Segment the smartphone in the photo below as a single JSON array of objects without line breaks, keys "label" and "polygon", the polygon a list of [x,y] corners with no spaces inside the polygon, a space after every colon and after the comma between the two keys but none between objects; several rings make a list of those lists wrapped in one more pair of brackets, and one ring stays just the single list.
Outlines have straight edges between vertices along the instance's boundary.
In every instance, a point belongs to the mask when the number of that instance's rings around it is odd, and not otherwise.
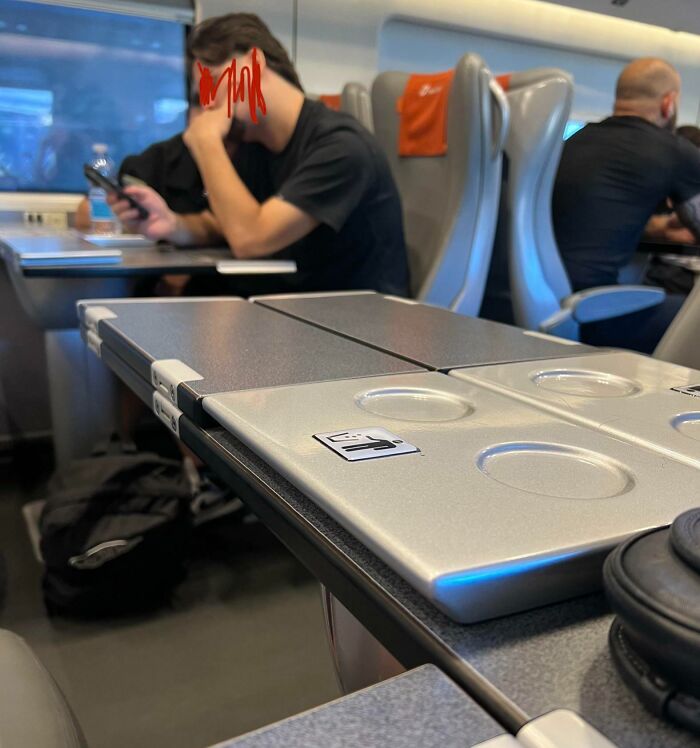
[{"label": "smartphone", "polygon": [[148,211],[133,198],[124,192],[121,186],[116,181],[105,176],[88,164],[84,164],[84,174],[92,183],[108,192],[116,193],[119,198],[127,201],[131,207],[137,210],[139,220],[145,220],[149,215]]}]

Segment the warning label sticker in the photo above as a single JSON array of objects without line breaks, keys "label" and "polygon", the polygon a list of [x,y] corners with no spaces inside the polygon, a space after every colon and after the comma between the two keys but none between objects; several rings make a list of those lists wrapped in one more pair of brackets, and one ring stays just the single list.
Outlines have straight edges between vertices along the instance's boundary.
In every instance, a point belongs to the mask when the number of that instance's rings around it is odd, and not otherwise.
[{"label": "warning label sticker", "polygon": [[700,397],[700,385],[693,385],[695,386],[687,385],[689,386],[673,387],[672,386],[671,390],[684,394],[695,397]]},{"label": "warning label sticker", "polygon": [[348,429],[314,434],[313,437],[340,456],[349,461],[357,461],[396,456],[404,454],[421,452],[418,448],[383,428],[362,428],[358,429]]}]

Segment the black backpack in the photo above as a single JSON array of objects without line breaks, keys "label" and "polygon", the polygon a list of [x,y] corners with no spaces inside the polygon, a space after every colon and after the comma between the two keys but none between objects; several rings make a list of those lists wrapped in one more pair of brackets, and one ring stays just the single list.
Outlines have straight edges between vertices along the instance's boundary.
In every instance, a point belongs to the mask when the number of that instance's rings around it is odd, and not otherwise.
[{"label": "black backpack", "polygon": [[173,589],[185,576],[184,562],[192,530],[190,507],[192,490],[183,473],[180,462],[113,443],[86,459],[76,460],[54,474],[49,484],[49,494],[40,519],[41,550],[45,566],[42,584],[47,613],[91,617],[141,613],[169,602]]}]

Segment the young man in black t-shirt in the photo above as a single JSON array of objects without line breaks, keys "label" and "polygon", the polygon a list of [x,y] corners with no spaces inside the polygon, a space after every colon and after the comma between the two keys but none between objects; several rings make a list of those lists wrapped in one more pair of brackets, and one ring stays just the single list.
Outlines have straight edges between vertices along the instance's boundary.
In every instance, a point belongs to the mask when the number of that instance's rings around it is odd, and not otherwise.
[{"label": "young man in black t-shirt", "polygon": [[[588,125],[567,141],[564,147],[554,188],[552,208],[556,240],[574,290],[617,284],[619,271],[631,261],[649,220],[660,204],[669,198],[683,224],[700,238],[700,150],[674,133],[680,88],[680,77],[673,67],[659,59],[639,59],[627,66],[618,79],[614,115],[602,122]],[[582,339],[590,344],[620,346],[651,353],[683,302],[683,296],[669,295],[662,305],[640,312],[582,326]]]},{"label": "young man in black t-shirt", "polygon": [[[243,294],[271,292],[367,289],[402,295],[408,294],[408,269],[402,225],[400,200],[386,159],[373,135],[351,116],[330,110],[321,103],[307,100],[286,52],[257,16],[241,13],[206,20],[193,30],[188,45],[192,60],[210,68],[214,83],[234,59],[238,69],[259,65],[261,90],[267,112],[258,109],[256,123],[247,99],[233,104],[233,119],[229,119],[226,80],[220,86],[214,103],[192,121],[182,137],[198,167],[206,189],[211,212],[176,215],[152,189],[134,186],[125,190],[148,209],[150,217],[132,228],[154,239],[166,239],[178,245],[203,245],[225,240],[236,258],[284,257],[297,261],[297,274],[248,279],[231,289]],[[137,215],[123,200],[112,205],[121,221],[133,222]],[[228,156],[224,140],[235,145],[232,158]]]}]

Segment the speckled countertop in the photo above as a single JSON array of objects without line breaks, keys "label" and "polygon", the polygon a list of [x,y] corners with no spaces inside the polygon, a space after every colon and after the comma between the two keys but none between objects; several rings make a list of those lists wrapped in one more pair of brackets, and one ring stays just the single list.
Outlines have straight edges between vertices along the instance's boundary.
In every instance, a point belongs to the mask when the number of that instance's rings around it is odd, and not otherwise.
[{"label": "speckled countertop", "polygon": [[433,665],[426,665],[369,688],[218,745],[216,748],[288,748],[296,746],[323,746],[327,748],[449,748],[466,748],[503,733],[502,729],[455,684]]}]

